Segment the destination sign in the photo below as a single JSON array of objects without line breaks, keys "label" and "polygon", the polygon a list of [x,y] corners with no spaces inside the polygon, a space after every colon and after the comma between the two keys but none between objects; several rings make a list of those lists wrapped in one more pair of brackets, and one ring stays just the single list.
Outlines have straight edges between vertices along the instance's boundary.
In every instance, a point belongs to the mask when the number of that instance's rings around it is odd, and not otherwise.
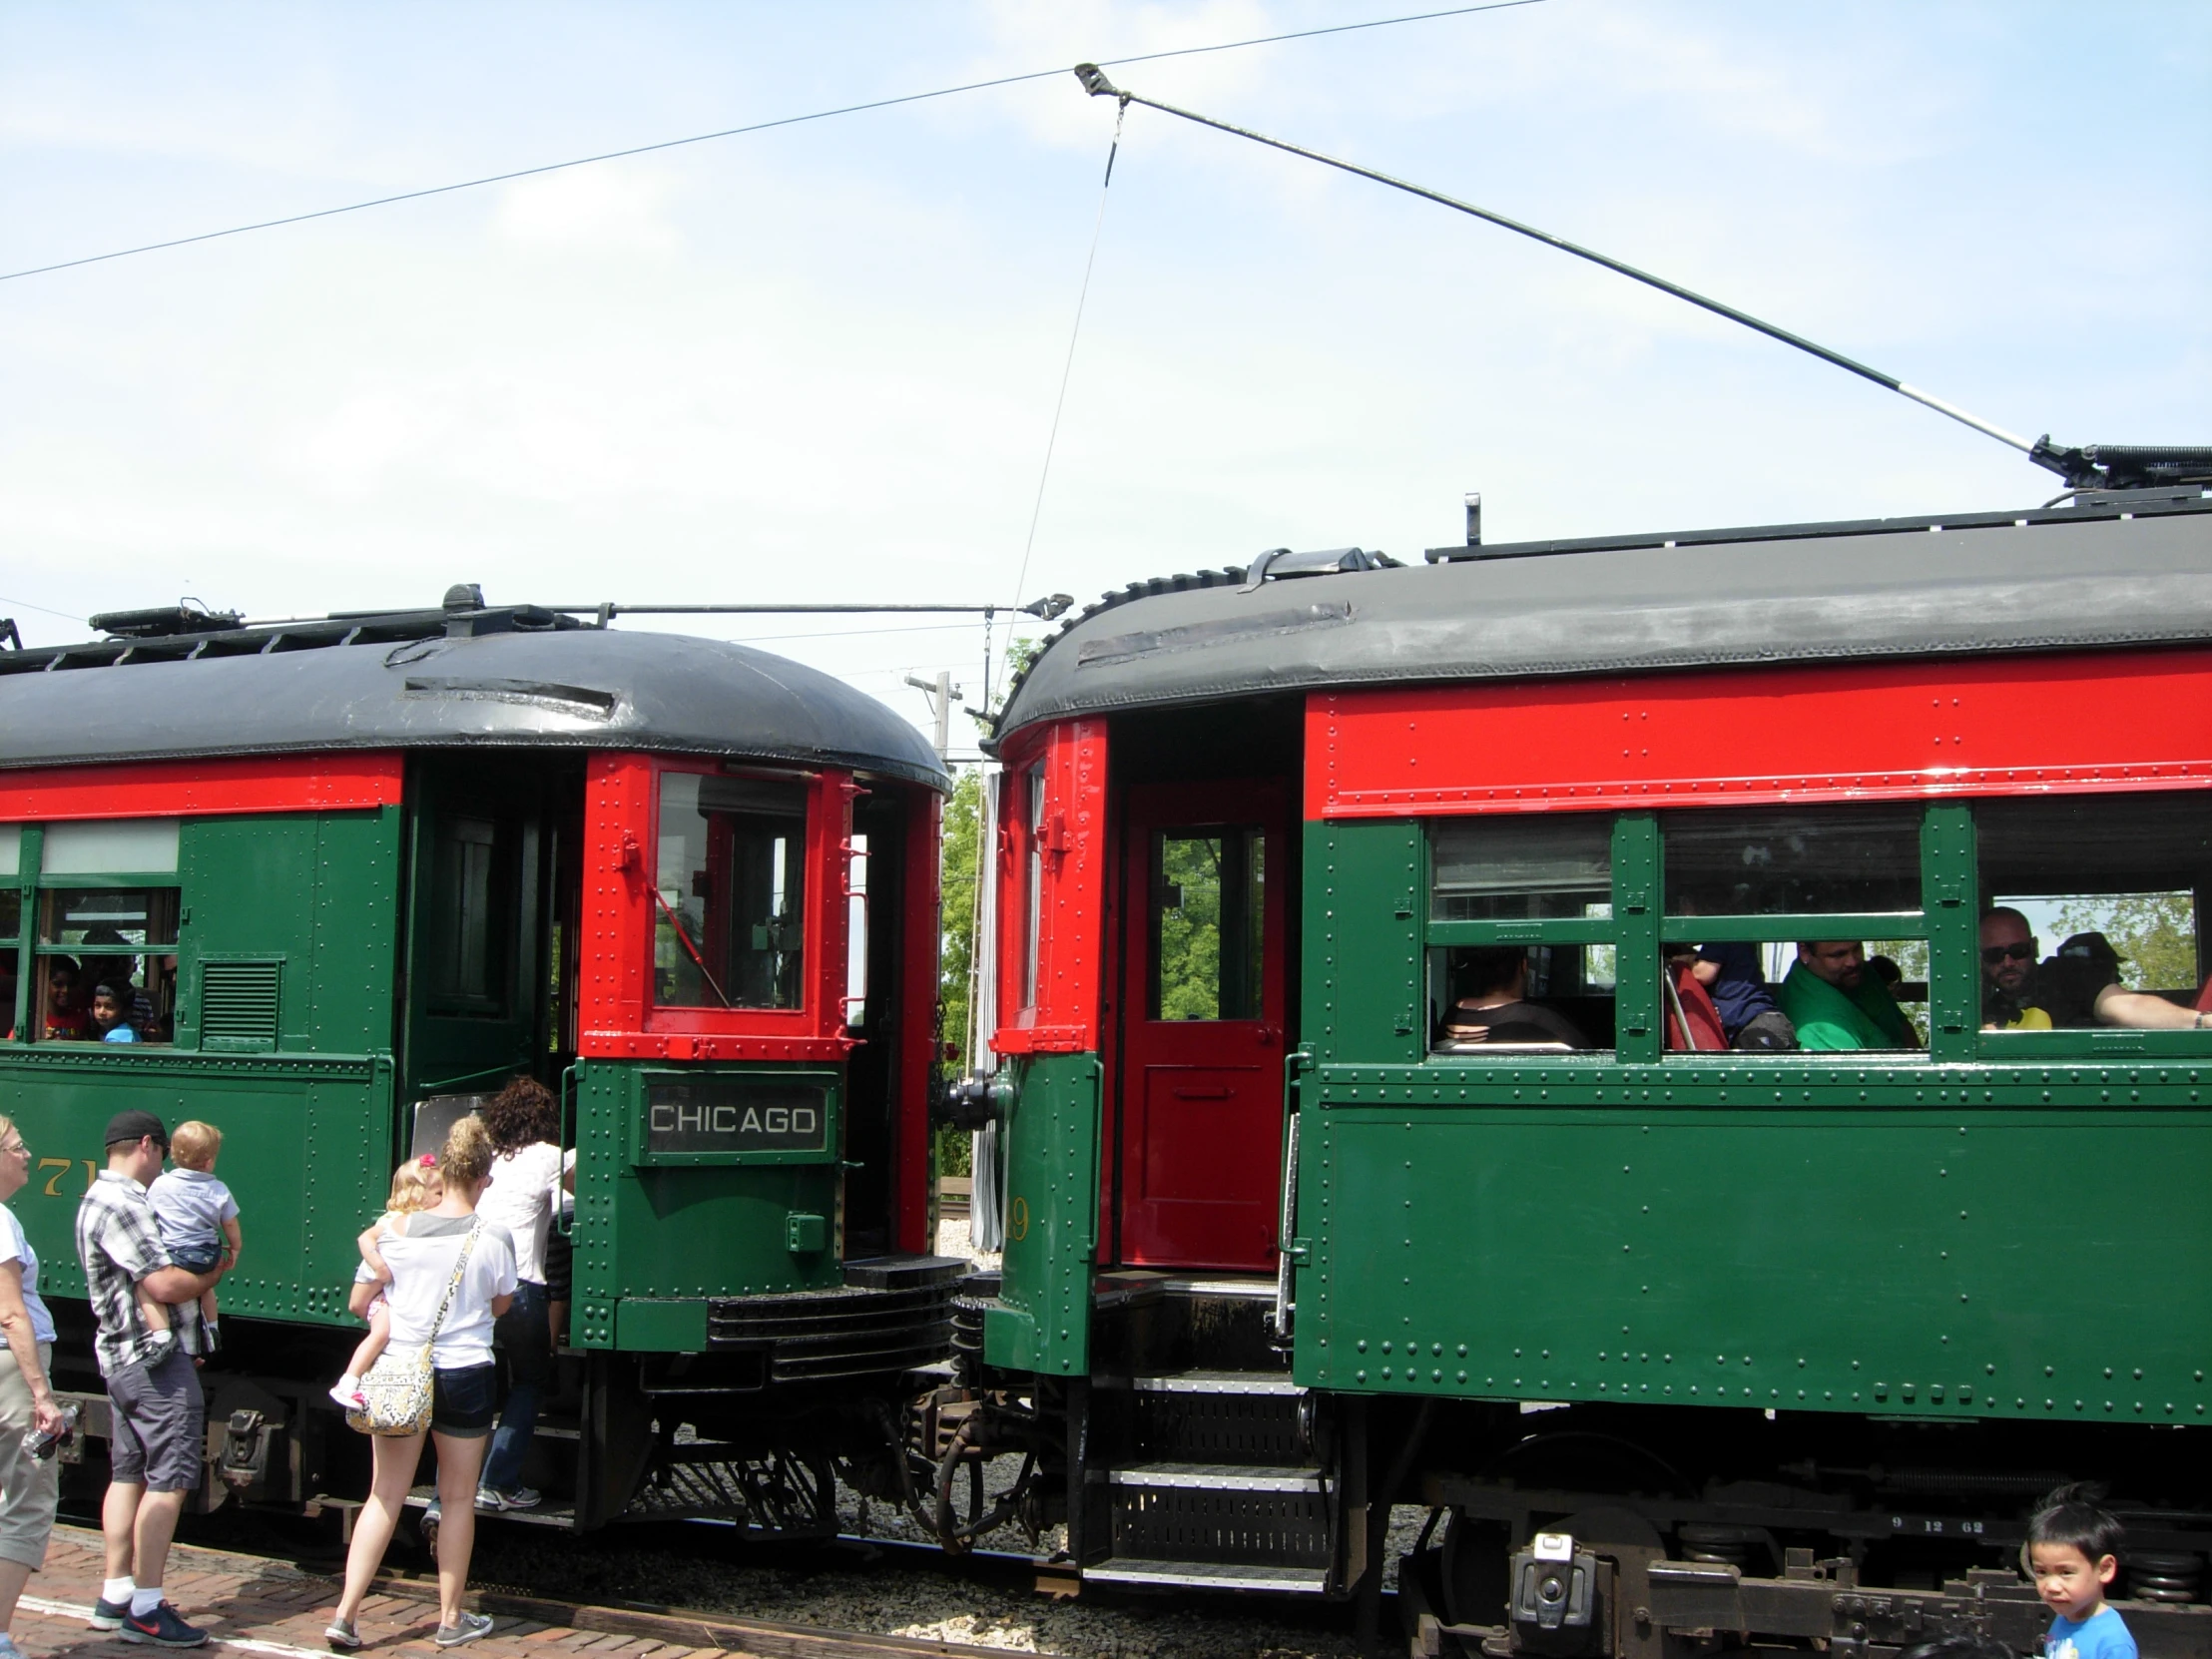
[{"label": "destination sign", "polygon": [[651,1155],[750,1152],[819,1152],[828,1149],[829,1114],[826,1087],[809,1082],[768,1077],[744,1078],[731,1077],[647,1083],[646,1151]]}]

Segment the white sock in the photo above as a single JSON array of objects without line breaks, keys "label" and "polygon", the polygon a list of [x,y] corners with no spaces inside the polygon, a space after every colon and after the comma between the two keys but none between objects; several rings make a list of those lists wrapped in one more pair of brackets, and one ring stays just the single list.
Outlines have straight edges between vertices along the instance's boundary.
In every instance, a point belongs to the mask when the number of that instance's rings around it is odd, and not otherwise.
[{"label": "white sock", "polygon": [[101,1598],[114,1605],[126,1605],[134,1594],[135,1584],[131,1576],[104,1579]]},{"label": "white sock", "polygon": [[131,1613],[133,1617],[143,1618],[153,1613],[160,1605],[163,1599],[163,1591],[160,1586],[135,1588],[131,1595]]},{"label": "white sock", "polygon": [[340,1390],[349,1391],[357,1391],[360,1381],[359,1375],[350,1372],[343,1375],[339,1381]]}]

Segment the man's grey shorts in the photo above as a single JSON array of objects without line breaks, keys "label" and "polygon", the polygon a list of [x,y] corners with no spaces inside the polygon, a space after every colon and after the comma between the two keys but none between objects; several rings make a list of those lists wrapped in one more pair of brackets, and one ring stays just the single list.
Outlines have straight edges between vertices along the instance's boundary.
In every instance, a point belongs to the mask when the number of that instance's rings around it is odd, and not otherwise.
[{"label": "man's grey shorts", "polygon": [[201,1484],[204,1449],[204,1399],[197,1370],[188,1356],[174,1350],[160,1365],[150,1368],[136,1362],[106,1379],[112,1406],[111,1477],[115,1483],[143,1485],[152,1492],[191,1491]]}]

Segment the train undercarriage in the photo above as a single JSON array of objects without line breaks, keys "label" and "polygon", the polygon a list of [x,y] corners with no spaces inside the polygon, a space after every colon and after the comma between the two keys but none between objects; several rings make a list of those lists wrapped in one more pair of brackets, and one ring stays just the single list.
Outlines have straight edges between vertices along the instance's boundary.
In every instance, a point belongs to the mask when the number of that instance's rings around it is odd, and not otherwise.
[{"label": "train undercarriage", "polygon": [[[899,1502],[920,1517],[935,1466],[922,1405],[950,1340],[954,1293],[966,1263],[933,1257],[900,1257],[848,1264],[843,1288],[780,1297],[733,1299],[710,1308],[708,1350],[692,1355],[563,1350],[547,1392],[522,1479],[543,1493],[543,1503],[515,1518],[580,1532],[627,1521],[722,1519],[763,1538],[828,1538],[839,1531],[836,1485]],[[208,1471],[194,1502],[204,1512],[228,1503],[350,1517],[368,1486],[368,1440],[348,1427],[326,1391],[358,1337],[344,1329],[226,1319],[226,1349],[202,1371],[207,1405]],[[82,1304],[58,1304],[57,1393],[83,1407],[82,1431],[62,1448],[72,1478],[92,1484],[104,1479],[109,1403],[90,1363],[91,1339]]]},{"label": "train undercarriage", "polygon": [[[1067,1381],[995,1375],[964,1354],[962,1425],[939,1464],[937,1522],[951,1544],[973,1542],[969,1517],[1037,1529],[1065,1519],[1068,1555],[1085,1581],[1132,1591],[1249,1591],[1355,1601],[1376,1651],[1580,1659],[1662,1659],[1738,1646],[1802,1648],[1880,1659],[1936,1636],[1973,1629],[2032,1651],[2049,1616],[2014,1566],[2030,1507],[2051,1485],[2092,1474],[2109,1483],[2130,1540],[2120,1604],[2146,1654],[2212,1657],[2212,1606],[2206,1605],[2212,1483],[2201,1430],[2188,1426],[1896,1421],[1836,1414],[1356,1396],[1299,1387],[1271,1334],[1272,1279],[1121,1271],[1097,1278],[1092,1375]],[[1023,1459],[990,1513],[960,1507],[989,1456]],[[1394,1556],[1397,1628],[1384,1633],[1381,1588]],[[1410,1540],[1398,1526],[1409,1510],[1426,1513]]]}]

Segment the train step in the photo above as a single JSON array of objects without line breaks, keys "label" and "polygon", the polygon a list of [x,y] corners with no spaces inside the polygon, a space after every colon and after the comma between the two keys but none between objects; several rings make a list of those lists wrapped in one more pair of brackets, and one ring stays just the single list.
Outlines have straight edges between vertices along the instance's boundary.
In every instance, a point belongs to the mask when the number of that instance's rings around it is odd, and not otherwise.
[{"label": "train step", "polygon": [[1320,1493],[1326,1490],[1326,1476],[1316,1467],[1168,1462],[1151,1462],[1092,1470],[1092,1478],[1113,1486],[1174,1489],[1256,1492]]},{"label": "train step", "polygon": [[1084,1569],[1084,1579],[1089,1582],[1169,1589],[1200,1589],[1314,1595],[1326,1593],[1328,1572],[1323,1567],[1298,1567],[1269,1564],[1203,1563],[1130,1557],[1110,1560]]},{"label": "train step", "polygon": [[1138,1392],[1302,1396],[1307,1390],[1284,1374],[1219,1371],[1191,1371],[1120,1379],[1101,1377],[1093,1381],[1098,1386],[1126,1386]]}]

